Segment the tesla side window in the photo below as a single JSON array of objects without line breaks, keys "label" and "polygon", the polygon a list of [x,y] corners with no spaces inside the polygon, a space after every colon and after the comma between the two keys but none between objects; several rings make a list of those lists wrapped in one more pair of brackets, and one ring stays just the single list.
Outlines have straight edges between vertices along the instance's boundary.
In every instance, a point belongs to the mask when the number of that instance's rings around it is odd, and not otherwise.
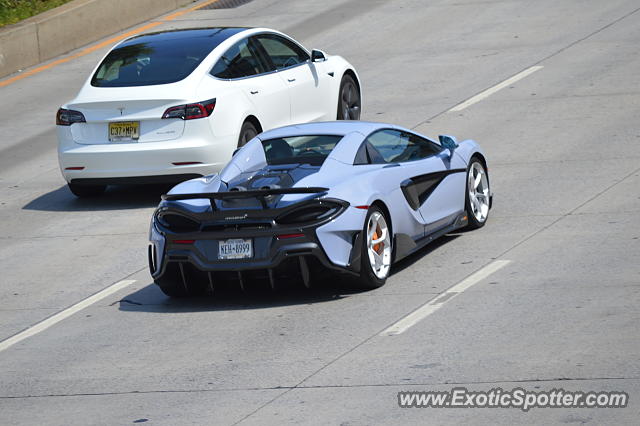
[{"label": "tesla side window", "polygon": [[273,34],[265,34],[256,36],[256,38],[268,55],[276,69],[278,70],[294,66],[304,63],[310,58],[307,52],[297,44],[283,37]]},{"label": "tesla side window", "polygon": [[99,66],[91,81],[91,85],[97,87],[122,87],[141,86],[173,83],[186,78],[212,50],[211,42],[205,43],[196,38],[188,40],[182,39],[155,39],[149,38],[145,41],[135,42],[135,39],[111,51]]},{"label": "tesla side window", "polygon": [[423,159],[439,153],[442,149],[439,145],[411,133],[388,129],[384,130],[378,131],[368,136],[364,143],[369,163],[373,164],[405,162]]},{"label": "tesla side window", "polygon": [[226,79],[230,79],[247,77],[263,73],[266,71],[265,67],[254,54],[249,42],[248,38],[237,43],[224,53],[212,69],[210,73],[217,78]]},{"label": "tesla side window", "polygon": [[337,144],[342,138],[342,136],[330,135],[298,136],[278,138],[262,141],[266,159],[268,165],[289,164],[301,164],[322,165],[324,161]]}]

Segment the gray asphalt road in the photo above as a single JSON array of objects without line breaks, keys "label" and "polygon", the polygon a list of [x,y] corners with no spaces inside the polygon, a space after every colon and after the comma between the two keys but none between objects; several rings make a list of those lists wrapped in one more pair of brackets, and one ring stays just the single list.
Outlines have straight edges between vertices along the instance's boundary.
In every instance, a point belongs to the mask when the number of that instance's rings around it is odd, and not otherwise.
[{"label": "gray asphalt road", "polygon": [[[0,342],[125,278],[136,282],[40,332],[0,352],[0,424],[260,424],[477,424],[556,424],[560,423],[637,424],[640,411],[640,136],[638,113],[640,109],[640,10],[635,0],[496,1],[414,0],[289,1],[257,0],[237,9],[193,11],[159,28],[229,25],[267,26],[286,31],[310,47],[345,56],[360,70],[364,90],[364,119],[399,123],[436,137],[440,132],[478,140],[488,153],[495,201],[488,226],[478,231],[448,236],[398,265],[383,289],[355,294],[335,285],[311,291],[286,290],[270,295],[226,294],[214,299],[171,301],[152,284],[146,268],[146,240],[149,217],[164,187],[113,188],[99,200],[76,200],[66,188],[57,167],[54,115],[59,105],[73,96],[105,50],[101,49],[0,89]],[[423,409],[398,407],[397,391],[447,391],[457,385],[476,390],[521,387],[528,390],[628,391],[630,398],[627,408],[573,409]],[[398,336],[383,333],[388,327],[475,272],[504,259],[510,263],[442,304],[439,309]],[[458,112],[451,108],[533,66],[536,71]]]}]

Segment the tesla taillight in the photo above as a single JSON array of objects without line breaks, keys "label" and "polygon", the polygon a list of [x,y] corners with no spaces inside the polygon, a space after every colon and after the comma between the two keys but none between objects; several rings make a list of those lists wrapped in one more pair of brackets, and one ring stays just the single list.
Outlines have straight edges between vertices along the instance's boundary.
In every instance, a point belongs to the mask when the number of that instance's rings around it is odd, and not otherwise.
[{"label": "tesla taillight", "polygon": [[86,122],[84,115],[78,111],[61,108],[57,111],[56,118],[56,125],[69,126],[74,123],[82,123]]},{"label": "tesla taillight", "polygon": [[183,120],[188,120],[209,117],[215,108],[216,99],[211,99],[211,100],[190,104],[180,105],[168,108],[163,114],[162,119],[179,118]]}]

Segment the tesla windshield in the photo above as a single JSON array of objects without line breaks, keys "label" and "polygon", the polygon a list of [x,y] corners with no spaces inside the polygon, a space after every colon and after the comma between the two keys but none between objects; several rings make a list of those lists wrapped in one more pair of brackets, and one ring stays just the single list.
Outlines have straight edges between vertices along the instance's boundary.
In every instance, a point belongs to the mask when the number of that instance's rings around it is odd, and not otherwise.
[{"label": "tesla windshield", "polygon": [[133,38],[120,45],[110,52],[100,65],[91,80],[91,85],[97,87],[124,87],[166,84],[179,81],[187,77],[202,61],[212,50],[229,37],[243,30],[242,28],[210,28],[204,29],[180,30],[149,34]]},{"label": "tesla windshield", "polygon": [[331,135],[306,135],[269,139],[262,142],[268,165],[289,164],[302,164],[321,165],[343,136]]}]

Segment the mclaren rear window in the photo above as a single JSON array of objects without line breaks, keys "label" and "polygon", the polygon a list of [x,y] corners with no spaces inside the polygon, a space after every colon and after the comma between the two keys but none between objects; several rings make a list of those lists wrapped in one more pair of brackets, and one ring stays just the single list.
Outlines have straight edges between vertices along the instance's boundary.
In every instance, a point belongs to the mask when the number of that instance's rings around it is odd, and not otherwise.
[{"label": "mclaren rear window", "polygon": [[192,73],[207,55],[221,43],[229,37],[244,29],[238,28],[214,28],[208,29],[179,30],[145,35],[128,40],[110,52],[100,65],[90,81],[93,87],[121,87],[142,86],[173,83],[182,80]]},{"label": "mclaren rear window", "polygon": [[271,139],[262,142],[268,165],[291,164],[302,164],[321,165],[343,136],[331,135],[305,135]]}]

